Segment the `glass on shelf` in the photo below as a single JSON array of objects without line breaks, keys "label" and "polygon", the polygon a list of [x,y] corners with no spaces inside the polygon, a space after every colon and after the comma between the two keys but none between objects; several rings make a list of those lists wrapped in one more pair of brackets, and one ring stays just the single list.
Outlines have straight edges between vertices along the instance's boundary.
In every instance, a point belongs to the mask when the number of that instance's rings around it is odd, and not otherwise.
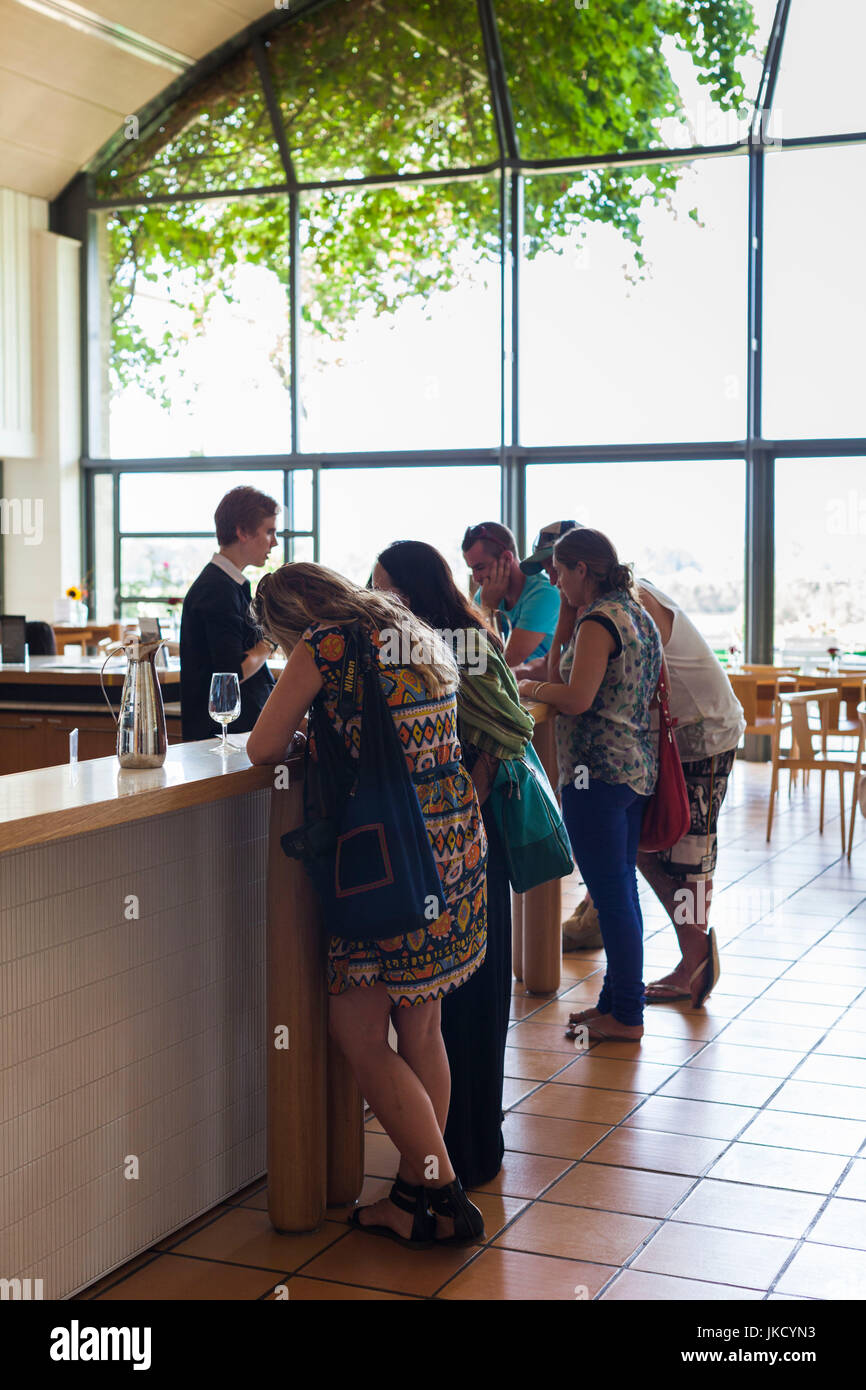
[{"label": "glass on shelf", "polygon": [[237,752],[244,751],[227,739],[227,725],[233,722],[240,714],[241,704],[238,676],[234,673],[213,673],[210,688],[208,710],[211,718],[222,727],[222,737],[217,747],[209,751],[223,755],[231,751]]}]

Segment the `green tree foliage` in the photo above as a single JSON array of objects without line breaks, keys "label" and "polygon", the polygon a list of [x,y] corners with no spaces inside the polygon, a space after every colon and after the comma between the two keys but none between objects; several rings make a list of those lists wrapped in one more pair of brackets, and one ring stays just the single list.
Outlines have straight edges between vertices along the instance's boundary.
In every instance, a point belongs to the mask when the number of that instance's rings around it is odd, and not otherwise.
[{"label": "green tree foliage", "polygon": [[[96,196],[144,200],[104,214],[112,335],[111,368],[115,388],[135,382],[167,406],[160,364],[179,354],[190,335],[200,333],[215,295],[232,300],[238,265],[266,265],[287,287],[289,262],[285,198],[266,192],[231,197],[242,189],[269,190],[285,179],[255,62],[245,51],[176,103],[143,140],[120,141],[117,157],[94,175]],[[267,56],[294,176],[307,183],[492,166],[499,157],[486,59],[474,0],[333,0],[330,4],[270,34]],[[690,57],[710,102],[721,111],[743,110],[745,95],[738,64],[752,49],[756,23],[748,0],[497,0],[496,15],[521,158],[566,158],[665,148],[658,126],[686,114],[661,46],[672,43]],[[456,284],[467,263],[499,263],[498,181],[491,177],[363,188],[325,188],[301,193],[302,313],[314,330],[339,340],[361,305],[392,313],[408,296],[426,297]],[[665,162],[534,177],[527,181],[525,254],[530,258],[601,221],[620,231],[641,274],[641,208],[670,199],[683,166]],[[132,303],[143,282],[159,283],[185,317],[186,329],[148,336],[137,322]],[[230,197],[169,204],[143,201],[163,194],[217,191]],[[271,354],[275,369],[288,381],[286,344]]]}]

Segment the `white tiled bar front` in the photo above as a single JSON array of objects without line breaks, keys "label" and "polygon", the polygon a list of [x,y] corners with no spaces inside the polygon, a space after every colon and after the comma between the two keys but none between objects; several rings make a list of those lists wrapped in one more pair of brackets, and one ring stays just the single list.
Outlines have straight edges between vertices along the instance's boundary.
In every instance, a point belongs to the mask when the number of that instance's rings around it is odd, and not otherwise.
[{"label": "white tiled bar front", "polygon": [[[44,1298],[67,1298],[266,1171],[265,983],[268,823],[272,769],[251,768],[244,754],[218,761],[203,744],[172,747],[161,775],[141,774],[141,793],[106,795],[118,783],[115,759],[0,778],[0,837],[30,841],[0,855],[0,1278],[41,1279]],[[100,827],[53,838],[76,813]],[[170,810],[178,795],[202,801]],[[28,804],[27,778],[41,809]]]}]

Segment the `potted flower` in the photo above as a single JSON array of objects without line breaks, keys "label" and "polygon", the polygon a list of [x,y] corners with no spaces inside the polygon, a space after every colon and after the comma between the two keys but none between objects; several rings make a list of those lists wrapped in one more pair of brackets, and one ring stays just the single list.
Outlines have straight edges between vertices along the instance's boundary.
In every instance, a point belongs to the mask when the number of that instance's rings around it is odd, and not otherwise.
[{"label": "potted flower", "polygon": [[83,584],[69,586],[65,592],[65,597],[68,601],[67,614],[67,621],[74,626],[85,627],[88,621],[87,590]]}]

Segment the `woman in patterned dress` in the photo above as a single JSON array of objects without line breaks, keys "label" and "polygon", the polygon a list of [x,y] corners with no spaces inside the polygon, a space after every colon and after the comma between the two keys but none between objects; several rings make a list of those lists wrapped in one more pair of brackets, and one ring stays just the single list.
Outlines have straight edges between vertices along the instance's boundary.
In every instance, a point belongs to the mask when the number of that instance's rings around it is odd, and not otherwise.
[{"label": "woman in patterned dress", "polygon": [[550,682],[521,681],[520,694],[556,708],[557,749],[563,814],[577,865],[597,910],[608,965],[597,1007],[571,1015],[569,1035],[586,1026],[590,1040],[637,1040],[643,1035],[643,926],[637,889],[636,864],[643,812],[657,778],[657,737],[650,730],[650,710],[661,666],[662,646],[659,631],[637,596],[630,568],[621,564],[610,540],[598,531],[583,527],[567,531],[554,546],[554,562],[563,599],[575,612],[573,634],[561,657],[559,669]]},{"label": "woman in patterned dress", "polygon": [[[418,1247],[477,1239],[483,1232],[483,1219],[457,1180],[443,1137],[450,1096],[450,1072],[440,1029],[441,998],[460,987],[482,964],[486,949],[486,839],[475,789],[460,756],[456,715],[457,670],[452,654],[432,631],[391,595],[364,590],[322,565],[294,562],[261,579],[255,598],[256,617],[267,635],[291,655],[248,740],[247,753],[254,764],[279,762],[313,700],[322,693],[325,713],[343,739],[348,755],[357,759],[363,731],[361,709],[344,719],[336,710],[346,626],[360,620],[371,639],[379,675],[411,773],[442,772],[414,784],[443,888],[447,911],[423,929],[387,939],[358,942],[331,936],[328,952],[329,1029],[348,1059],[363,1094],[402,1156],[398,1175],[389,1197],[352,1213],[350,1224]],[[388,1041],[389,1019],[395,1025],[399,1051],[395,1054]]]}]

